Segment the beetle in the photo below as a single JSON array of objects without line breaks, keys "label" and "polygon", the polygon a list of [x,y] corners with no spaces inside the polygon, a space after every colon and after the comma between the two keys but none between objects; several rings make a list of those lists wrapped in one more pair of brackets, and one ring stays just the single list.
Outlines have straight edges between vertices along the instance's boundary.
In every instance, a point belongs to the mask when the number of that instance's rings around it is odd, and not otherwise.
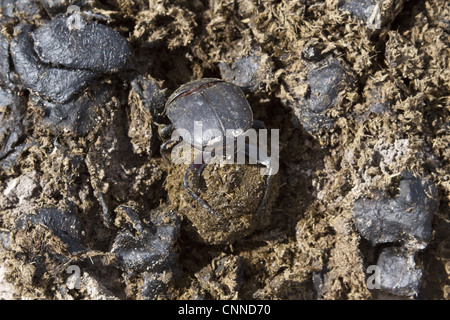
[{"label": "beetle", "polygon": [[[175,130],[179,130],[180,137],[167,141],[160,146],[161,155],[167,159],[166,153],[177,144],[184,140],[189,143],[195,150],[204,151],[206,147],[212,149],[214,155],[214,150],[226,148],[229,141],[235,142],[237,138],[251,128],[258,129],[265,128],[264,122],[253,120],[253,112],[243,92],[238,86],[220,79],[210,78],[202,78],[185,84],[172,93],[166,102],[164,112],[172,123],[159,130],[162,138],[168,137]],[[200,178],[208,160],[202,151],[199,157],[194,160],[187,169],[183,181],[183,185],[187,192],[204,208],[213,215],[221,219],[222,217],[203,200],[196,191],[200,189]],[[269,174],[266,175],[264,192],[256,213],[260,212],[266,200],[272,178],[270,158],[258,151],[256,158],[256,163],[267,167]],[[201,122],[205,130],[212,130],[217,134],[209,135],[199,134],[194,128],[196,122]],[[249,151],[252,146],[245,143],[245,156],[255,158],[253,154]],[[192,179],[189,178],[191,172]]]}]

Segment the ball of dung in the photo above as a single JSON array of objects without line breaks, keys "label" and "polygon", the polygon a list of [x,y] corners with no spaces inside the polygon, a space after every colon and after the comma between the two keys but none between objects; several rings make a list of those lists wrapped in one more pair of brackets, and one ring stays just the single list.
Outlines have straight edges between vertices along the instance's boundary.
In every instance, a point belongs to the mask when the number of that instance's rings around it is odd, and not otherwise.
[{"label": "ball of dung", "polygon": [[[270,222],[270,214],[277,192],[279,183],[277,175],[267,176],[261,174],[262,167],[256,165],[234,164],[221,165],[217,164],[206,165],[199,183],[200,187],[197,193],[218,215],[212,214],[189,195],[183,185],[183,181],[188,164],[175,164],[170,167],[166,185],[170,201],[186,219],[185,228],[188,234],[195,239],[208,244],[219,244],[232,243],[249,235],[254,231],[266,227]],[[265,200],[262,201],[268,180],[270,181]]]}]

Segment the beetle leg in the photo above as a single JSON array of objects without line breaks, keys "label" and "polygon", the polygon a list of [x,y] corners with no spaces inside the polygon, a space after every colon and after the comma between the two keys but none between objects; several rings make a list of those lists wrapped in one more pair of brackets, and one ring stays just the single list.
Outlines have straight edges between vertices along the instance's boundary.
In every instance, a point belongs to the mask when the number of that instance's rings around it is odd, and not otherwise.
[{"label": "beetle leg", "polygon": [[172,133],[175,129],[174,125],[172,124],[166,124],[168,125],[163,125],[159,131],[159,133],[160,137],[164,140],[169,139]]},{"label": "beetle leg", "polygon": [[[223,219],[222,216],[212,209],[194,190],[199,190],[200,179],[203,171],[207,163],[203,157],[203,151],[189,167],[186,172],[184,177],[184,181],[183,183],[184,187],[191,197],[195,199],[198,203],[210,213],[220,219]],[[192,189],[188,181],[191,180],[192,184]],[[192,174],[192,178],[188,177],[190,172]],[[201,164],[200,162],[201,159]]]},{"label": "beetle leg", "polygon": [[[264,165],[268,171],[265,177],[265,186],[262,198],[257,208],[256,215],[258,215],[261,211],[266,202],[270,186],[273,179],[273,169],[271,159],[267,154],[267,151],[246,143],[245,146],[245,153],[248,158],[253,158],[256,162],[258,164]],[[256,152],[251,152],[250,148],[257,148]],[[256,160],[254,155],[257,154]]]},{"label": "beetle leg", "polygon": [[172,139],[162,144],[160,148],[160,153],[163,158],[170,164],[170,161],[168,157],[167,158],[167,153],[177,144],[181,142],[183,140],[181,136],[180,136],[176,139]]}]

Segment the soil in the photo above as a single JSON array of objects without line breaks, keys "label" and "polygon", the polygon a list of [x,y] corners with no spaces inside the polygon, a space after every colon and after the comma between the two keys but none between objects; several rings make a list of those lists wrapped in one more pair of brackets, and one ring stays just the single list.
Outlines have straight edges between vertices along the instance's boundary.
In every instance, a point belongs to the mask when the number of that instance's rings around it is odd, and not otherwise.
[{"label": "soil", "polygon": [[[12,91],[26,111],[21,112],[19,138],[7,161],[0,159],[0,297],[51,299],[363,299],[391,298],[450,299],[450,290],[450,50],[450,5],[447,0],[363,1],[327,1],[227,0],[167,1],[92,0],[79,2],[82,9],[108,17],[104,23],[127,39],[132,53],[129,65],[119,71],[103,75],[79,93],[79,100],[97,101],[87,114],[88,126],[75,116],[66,124],[47,117],[45,109],[24,86]],[[264,209],[256,215],[267,182],[256,165],[210,165],[205,167],[200,194],[222,217],[223,221],[205,211],[182,187],[188,165],[167,163],[158,152],[163,140],[157,133],[168,121],[161,112],[168,95],[186,82],[206,77],[224,78],[243,87],[256,119],[263,121],[268,129],[280,129],[280,169],[270,184]],[[426,246],[400,243],[373,244],[363,238],[355,223],[354,204],[360,198],[376,199],[379,194],[392,199],[398,195],[401,175],[406,171],[437,186],[436,207],[432,220],[432,238]],[[384,247],[403,245],[414,253],[415,267],[422,272],[418,293],[394,296],[387,292],[367,288],[367,266],[374,265]],[[169,219],[175,241],[167,241],[168,252],[177,258],[158,257],[158,266],[138,271],[122,267],[111,249],[121,230],[134,230],[136,239],[164,226]],[[380,2],[381,21],[374,25],[361,18],[363,11],[351,8]],[[80,289],[68,286],[68,265],[79,265],[82,275]],[[37,5],[37,12],[25,18],[28,24],[40,25],[50,19],[49,12]],[[2,20],[2,34],[8,41],[13,37],[17,18]],[[19,116],[1,104],[2,126]],[[50,213],[64,216],[56,227],[46,220]],[[329,85],[316,67],[332,69]],[[147,89],[136,81],[154,84],[152,96],[141,93]],[[2,149],[7,141],[2,130],[0,140]],[[243,57],[252,57],[252,62],[236,62]],[[123,204],[133,209],[122,213]],[[257,69],[246,78],[249,67]],[[320,83],[333,89],[322,91]]]}]

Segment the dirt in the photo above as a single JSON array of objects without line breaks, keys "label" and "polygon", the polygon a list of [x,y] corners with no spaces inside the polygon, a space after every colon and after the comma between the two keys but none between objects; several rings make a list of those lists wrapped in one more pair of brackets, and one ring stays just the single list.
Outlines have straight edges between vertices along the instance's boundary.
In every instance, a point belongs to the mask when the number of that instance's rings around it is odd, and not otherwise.
[{"label": "dirt", "polygon": [[[362,197],[370,199],[381,193],[393,199],[397,195],[402,172],[407,171],[435,184],[437,208],[432,221],[432,239],[425,248],[413,248],[415,264],[422,274],[418,293],[400,298],[450,299],[450,222],[449,218],[450,180],[450,5],[446,0],[382,1],[380,25],[368,23],[342,9],[338,0],[315,1],[235,0],[206,1],[160,0],[141,1],[110,0],[89,2],[82,8],[108,17],[106,24],[128,39],[132,53],[130,64],[123,70],[102,76],[79,96],[94,97],[101,86],[106,86],[108,94],[94,107],[86,130],[81,133],[71,126],[48,126],[44,109],[25,88],[14,89],[14,95],[27,101],[21,124],[20,153],[10,166],[2,165],[0,189],[0,267],[2,278],[14,287],[2,297],[49,299],[362,299],[393,298],[389,293],[367,287],[367,266],[375,264],[384,246],[397,246],[393,243],[374,246],[362,237],[355,224],[353,204]],[[183,178],[189,165],[168,163],[160,156],[158,128],[169,121],[160,114],[166,97],[184,83],[205,77],[225,78],[243,87],[256,119],[263,121],[268,129],[280,129],[280,169],[268,188],[269,195],[260,212],[256,212],[267,182],[257,165],[206,165],[199,194],[223,219],[212,215],[191,198],[183,187]],[[165,268],[135,272],[119,268],[111,247],[121,228],[137,229],[135,220],[116,213],[124,203],[136,210],[136,219],[146,221],[164,212],[175,212],[181,226],[174,246],[168,249],[177,256],[176,262],[161,260]],[[80,251],[44,223],[34,224],[30,222],[44,207],[74,213],[80,226]],[[321,76],[313,70],[330,60],[337,71],[330,90],[320,93]],[[82,271],[81,290],[67,288],[69,265],[78,265]],[[245,72],[233,76],[233,71],[252,65],[236,61],[249,55],[256,61],[257,71],[247,80]],[[156,83],[154,95],[142,96],[134,78]],[[50,16],[42,9],[26,21],[39,25]],[[9,40],[13,35],[14,21],[6,20],[2,32]],[[2,106],[2,122],[13,114]],[[163,291],[153,290],[155,281],[163,284]],[[117,223],[117,215],[126,222]],[[3,131],[0,142],[5,145]]]}]

